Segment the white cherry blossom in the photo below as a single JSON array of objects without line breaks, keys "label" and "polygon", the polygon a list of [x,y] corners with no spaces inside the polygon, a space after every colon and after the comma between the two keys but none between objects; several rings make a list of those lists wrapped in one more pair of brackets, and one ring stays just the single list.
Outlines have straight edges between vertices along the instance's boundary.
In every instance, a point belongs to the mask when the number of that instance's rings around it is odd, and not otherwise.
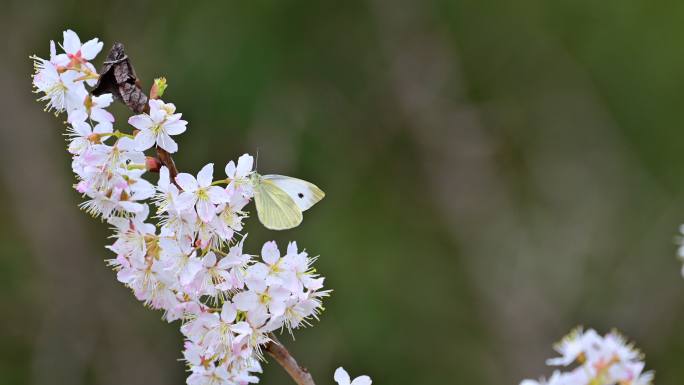
[{"label": "white cherry blossom", "polygon": [[156,145],[170,153],[174,153],[178,151],[178,144],[170,137],[173,135],[178,135],[186,131],[187,121],[180,119],[183,114],[175,113],[175,105],[158,100],[149,100],[150,112],[130,117],[128,123],[139,130],[135,138],[136,149],[139,151],[144,151]]},{"label": "white cherry blossom", "polygon": [[194,206],[200,219],[204,222],[209,222],[216,216],[216,205],[229,202],[229,196],[224,188],[217,186],[212,186],[213,176],[213,164],[211,163],[206,165],[201,169],[196,178],[190,174],[184,173],[178,174],[175,179],[178,184],[183,190],[179,198],[179,205],[182,210]]},{"label": "white cherry blossom", "polygon": [[343,367],[340,367],[335,370],[334,377],[335,382],[339,385],[368,385],[372,384],[371,378],[365,375],[360,376],[356,378],[352,381],[348,373]]}]

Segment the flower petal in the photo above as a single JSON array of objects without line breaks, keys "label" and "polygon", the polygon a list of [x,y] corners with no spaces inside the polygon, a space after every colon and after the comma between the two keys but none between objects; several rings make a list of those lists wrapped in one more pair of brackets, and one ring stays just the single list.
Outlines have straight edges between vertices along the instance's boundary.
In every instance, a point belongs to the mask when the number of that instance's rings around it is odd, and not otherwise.
[{"label": "flower petal", "polygon": [[103,46],[103,42],[100,42],[98,38],[95,38],[90,40],[83,44],[81,48],[82,57],[87,60],[93,60],[97,54],[102,50]]},{"label": "flower petal", "polygon": [[217,186],[210,186],[207,191],[211,202],[218,205],[218,204],[225,203],[229,202],[230,198],[229,194],[227,192],[224,188]]},{"label": "flower petal", "polygon": [[229,323],[231,323],[235,320],[237,313],[236,309],[234,305],[228,301],[223,304],[221,313],[221,317],[222,321]]},{"label": "flower petal", "polygon": [[133,116],[128,119],[128,123],[134,127],[139,130],[146,130],[153,126],[154,124],[151,119],[147,114],[142,114]]},{"label": "flower petal", "polygon": [[197,213],[201,220],[206,223],[210,222],[215,216],[216,207],[209,201],[204,199],[199,199],[196,204]]},{"label": "flower petal", "polygon": [[248,311],[253,309],[257,306],[258,302],[258,298],[256,293],[249,291],[244,292],[240,292],[234,295],[233,301],[237,309],[243,311]]},{"label": "flower petal", "polygon": [[64,40],[62,45],[66,53],[71,54],[76,54],[81,48],[81,42],[77,34],[73,31],[69,29],[63,32],[63,36]]},{"label": "flower petal", "polygon": [[186,131],[186,129],[187,121],[183,120],[178,120],[171,122],[167,122],[164,126],[165,131],[170,135],[177,135],[182,133]]},{"label": "flower petal", "polygon": [[197,180],[199,184],[200,187],[208,187],[211,185],[213,178],[213,163],[208,163],[210,164],[205,165],[200,171],[197,176]]},{"label": "flower petal", "polygon": [[76,110],[69,111],[67,120],[69,123],[73,123],[77,121],[81,122],[85,122],[87,120],[88,116],[87,112],[85,110],[81,109],[74,109]]},{"label": "flower petal", "polygon": [[174,153],[178,151],[178,146],[176,142],[165,132],[160,132],[156,139],[156,142],[159,147],[165,150],[170,153]]},{"label": "flower petal", "polygon": [[275,241],[269,241],[264,244],[262,248],[261,255],[264,261],[270,265],[275,264],[280,258],[280,252]]},{"label": "flower petal", "polygon": [[251,172],[253,167],[254,159],[250,154],[244,154],[238,159],[238,163],[236,173],[236,178],[242,178],[246,176]]},{"label": "flower petal", "polygon": [[337,368],[334,374],[334,379],[338,384],[339,385],[350,385],[350,377],[349,375],[344,368],[340,367],[338,368]]},{"label": "flower petal", "polygon": [[198,189],[198,185],[197,181],[193,175],[186,173],[180,173],[174,178],[178,184],[185,192],[192,193]]},{"label": "flower petal", "polygon": [[149,130],[143,130],[138,132],[134,139],[135,143],[135,151],[144,151],[152,147],[155,143],[156,138],[153,132]]},{"label": "flower petal", "polygon": [[92,97],[92,101],[94,105],[98,108],[105,108],[109,106],[110,106],[113,101],[113,96],[111,93],[107,93],[101,95]]},{"label": "flower petal", "polygon": [[99,122],[110,122],[110,123],[115,121],[114,117],[111,113],[104,109],[100,108],[95,108],[91,110],[91,118],[96,121]]},{"label": "flower petal", "polygon": [[371,379],[369,376],[364,375],[356,378],[352,381],[351,385],[370,385],[372,384],[372,380]]},{"label": "flower petal", "polygon": [[[179,195],[175,203],[176,208],[179,212],[187,209],[193,207],[196,201],[196,196],[194,193],[185,191]],[[176,177],[176,181],[178,181],[178,177]]]}]

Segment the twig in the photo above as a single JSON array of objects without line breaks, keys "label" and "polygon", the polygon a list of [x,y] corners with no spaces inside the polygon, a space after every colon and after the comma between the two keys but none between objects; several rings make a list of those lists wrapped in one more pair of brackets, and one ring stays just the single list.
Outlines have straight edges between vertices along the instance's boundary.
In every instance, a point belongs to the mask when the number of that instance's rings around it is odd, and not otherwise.
[{"label": "twig", "polygon": [[272,333],[268,336],[273,340],[267,344],[264,349],[283,367],[294,381],[299,385],[316,385],[311,375],[306,368],[300,366],[289,352],[278,340]]},{"label": "twig", "polygon": [[[123,44],[116,42],[108,54],[100,73],[100,78],[92,92],[95,96],[111,92],[115,99],[119,100],[135,113],[149,112],[149,98],[140,86],[140,82],[128,57],[125,53]],[[298,385],[315,385],[312,377],[308,370],[300,366],[285,347],[278,341],[275,335],[270,334],[271,341],[265,345],[264,350],[278,362]],[[169,169],[170,177],[174,184],[178,170],[172,157],[168,152],[158,146],[156,150],[159,161]]]}]

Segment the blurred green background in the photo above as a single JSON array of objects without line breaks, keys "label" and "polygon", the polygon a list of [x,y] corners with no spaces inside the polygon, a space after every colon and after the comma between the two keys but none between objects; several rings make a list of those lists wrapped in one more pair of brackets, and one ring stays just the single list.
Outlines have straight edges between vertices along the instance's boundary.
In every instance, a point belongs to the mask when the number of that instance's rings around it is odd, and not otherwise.
[{"label": "blurred green background", "polygon": [[[185,378],[178,325],[161,322],[160,314],[144,309],[105,266],[108,227],[79,212],[61,121],[42,111],[30,90],[31,54],[48,55],[48,40],[61,40],[61,31],[72,27],[84,40],[98,35],[108,51],[114,41],[123,42],[146,89],[155,76],[167,76],[170,86],[164,99],[175,103],[189,123],[176,160],[181,169],[195,173],[206,161],[221,165],[245,152],[259,153],[259,170],[307,178],[326,190],[326,199],[306,214],[302,227],[281,233],[266,232],[251,218],[247,248],[255,253],[265,239],[294,240],[320,258],[317,265],[334,292],[319,323],[296,333],[296,342],[283,338],[296,357],[311,370],[319,384],[331,384],[333,369],[342,364],[354,375],[369,373],[377,384],[517,384],[522,378],[551,373],[543,364],[554,342],[578,323],[606,332],[615,326],[639,344],[660,385],[679,385],[684,377],[684,285],[674,245],[678,224],[684,220],[684,3],[680,1],[615,0],[432,1],[387,0],[349,1],[55,1],[1,1],[0,26],[4,44],[0,56],[0,305],[0,384],[183,384]],[[261,381],[265,384],[290,384],[281,367],[268,363]],[[124,123],[128,112],[117,106],[117,118]]]}]

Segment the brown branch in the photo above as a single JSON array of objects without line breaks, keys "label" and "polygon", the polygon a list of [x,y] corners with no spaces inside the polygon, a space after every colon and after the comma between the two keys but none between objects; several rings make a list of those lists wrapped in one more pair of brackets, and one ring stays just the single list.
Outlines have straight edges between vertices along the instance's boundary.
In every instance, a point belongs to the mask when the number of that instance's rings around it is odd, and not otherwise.
[{"label": "brown branch", "polygon": [[[128,57],[125,53],[123,44],[115,43],[107,56],[100,73],[100,78],[92,93],[98,95],[110,93],[135,113],[149,112],[149,98],[140,86],[140,82]],[[312,377],[306,368],[300,366],[285,347],[278,341],[274,334],[270,334],[271,341],[265,345],[264,349],[280,364],[298,385],[315,385]],[[171,179],[175,184],[175,177],[178,173],[174,160],[168,152],[158,146],[156,149],[158,160],[169,169]]]},{"label": "brown branch", "polygon": [[307,369],[300,366],[289,352],[278,340],[274,334],[270,334],[271,341],[265,346],[265,350],[283,367],[294,381],[299,385],[316,385],[311,375]]}]

